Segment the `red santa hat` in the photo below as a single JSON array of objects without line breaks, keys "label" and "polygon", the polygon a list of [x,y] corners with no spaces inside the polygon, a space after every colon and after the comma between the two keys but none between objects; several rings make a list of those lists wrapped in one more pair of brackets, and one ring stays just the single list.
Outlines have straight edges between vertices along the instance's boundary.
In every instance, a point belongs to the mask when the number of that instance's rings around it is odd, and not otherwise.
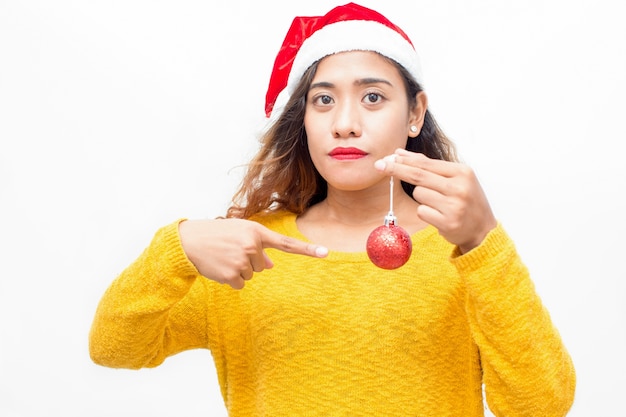
[{"label": "red santa hat", "polygon": [[336,7],[323,16],[303,17],[296,17],[293,22],[277,55],[272,72],[266,97],[265,111],[270,123],[277,120],[304,73],[313,63],[324,57],[335,53],[358,50],[363,51],[375,51],[399,63],[422,85],[423,80],[419,58],[410,39],[401,29],[379,13],[354,3]]}]

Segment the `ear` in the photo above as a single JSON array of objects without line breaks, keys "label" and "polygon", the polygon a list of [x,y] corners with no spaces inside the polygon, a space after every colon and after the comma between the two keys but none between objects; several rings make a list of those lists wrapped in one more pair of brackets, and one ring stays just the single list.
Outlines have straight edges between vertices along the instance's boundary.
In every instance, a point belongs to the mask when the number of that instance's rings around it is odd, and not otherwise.
[{"label": "ear", "polygon": [[[422,91],[416,94],[416,104],[410,111],[409,117],[408,136],[413,137],[417,137],[421,131],[421,129],[424,123],[425,114],[427,110],[428,106],[428,100],[425,92]],[[416,129],[413,128],[414,125]]]}]

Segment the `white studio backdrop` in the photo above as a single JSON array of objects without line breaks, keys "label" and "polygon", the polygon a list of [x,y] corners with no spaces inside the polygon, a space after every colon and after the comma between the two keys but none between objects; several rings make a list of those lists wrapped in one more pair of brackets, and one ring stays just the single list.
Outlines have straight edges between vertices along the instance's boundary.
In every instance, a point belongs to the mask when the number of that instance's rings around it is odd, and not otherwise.
[{"label": "white studio backdrop", "polygon": [[[256,132],[262,123],[265,92],[274,57],[294,15],[320,15],[339,3],[321,0],[304,2],[206,1],[0,1],[0,385],[0,417],[225,415],[209,351],[191,351],[172,357],[158,368],[136,371],[107,369],[91,363],[86,339],[98,300],[112,279],[141,252],[159,227],[181,217],[202,218],[222,215],[241,176],[241,166],[256,149]],[[363,5],[377,9],[408,31],[423,59],[431,110],[445,131],[456,141],[462,158],[477,171],[495,211],[514,240],[574,360],[578,375],[577,397],[570,416],[626,415],[622,397],[626,389],[626,328],[624,248],[626,170],[624,166],[626,71],[626,27],[620,2],[603,0],[455,1],[451,0],[391,1],[362,1]]]}]

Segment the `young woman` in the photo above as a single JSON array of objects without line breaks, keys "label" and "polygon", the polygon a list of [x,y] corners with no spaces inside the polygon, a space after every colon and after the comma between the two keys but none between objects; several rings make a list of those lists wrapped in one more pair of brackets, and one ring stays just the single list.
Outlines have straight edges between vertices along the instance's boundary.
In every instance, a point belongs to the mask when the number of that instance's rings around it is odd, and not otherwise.
[{"label": "young woman", "polygon": [[[267,94],[268,125],[258,150],[225,218],[213,220],[180,220],[161,228],[143,254],[115,280],[100,301],[89,339],[93,361],[106,366],[136,368],[157,366],[169,356],[188,349],[206,348],[212,351],[225,404],[231,416],[483,416],[483,384],[490,409],[498,416],[563,416],[574,401],[575,377],[572,362],[511,241],[493,214],[473,171],[456,161],[455,151],[430,114],[415,50],[405,33],[379,13],[352,3],[333,9],[324,16],[295,18],[277,58]],[[389,212],[390,192],[397,223],[410,234],[412,252],[407,263],[395,269],[382,269],[372,263],[365,252],[368,237]]]}]

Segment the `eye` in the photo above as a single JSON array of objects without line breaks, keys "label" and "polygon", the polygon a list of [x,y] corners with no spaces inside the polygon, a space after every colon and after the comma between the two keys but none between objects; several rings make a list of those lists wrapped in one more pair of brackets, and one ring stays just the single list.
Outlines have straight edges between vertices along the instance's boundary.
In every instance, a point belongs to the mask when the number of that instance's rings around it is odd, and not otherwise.
[{"label": "eye", "polygon": [[378,103],[378,102],[382,101],[383,97],[379,94],[374,92],[370,92],[366,94],[364,98],[364,101],[370,104]]},{"label": "eye", "polygon": [[319,105],[323,105],[323,106],[332,104],[333,103],[333,99],[328,95],[318,95],[320,96],[315,96],[313,99],[313,103]]}]

